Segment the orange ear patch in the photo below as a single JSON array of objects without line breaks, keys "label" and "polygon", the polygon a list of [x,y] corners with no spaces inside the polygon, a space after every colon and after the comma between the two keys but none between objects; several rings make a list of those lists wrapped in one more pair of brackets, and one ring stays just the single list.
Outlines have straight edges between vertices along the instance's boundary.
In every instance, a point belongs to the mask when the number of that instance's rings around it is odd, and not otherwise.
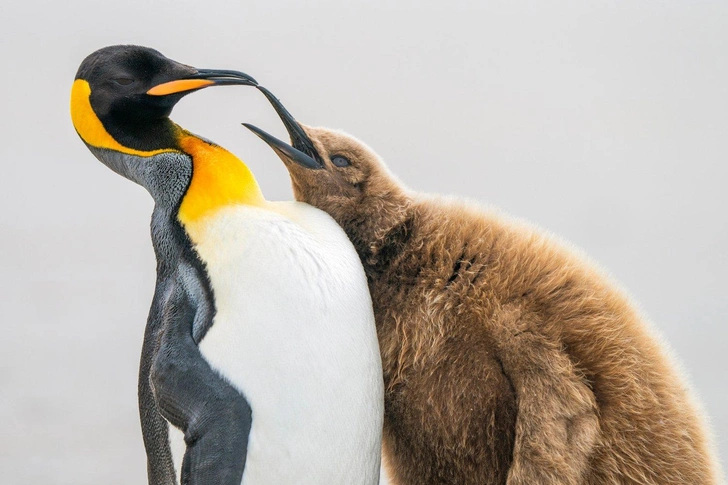
[{"label": "orange ear patch", "polygon": [[91,106],[90,101],[91,88],[87,81],[78,78],[73,85],[71,95],[71,116],[74,127],[83,140],[89,145],[98,148],[110,149],[116,151],[128,154],[147,157],[161,153],[175,151],[171,149],[165,149],[149,151],[142,151],[129,148],[122,145],[118,142],[108,133]]}]

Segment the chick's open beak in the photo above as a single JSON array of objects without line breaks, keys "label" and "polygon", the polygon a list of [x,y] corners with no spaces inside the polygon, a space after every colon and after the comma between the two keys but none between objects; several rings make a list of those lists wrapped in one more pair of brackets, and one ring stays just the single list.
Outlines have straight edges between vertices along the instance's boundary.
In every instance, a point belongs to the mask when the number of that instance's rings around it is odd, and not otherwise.
[{"label": "chick's open beak", "polygon": [[293,147],[255,126],[244,122],[243,125],[254,133],[265,142],[274,150],[282,154],[291,160],[308,169],[319,169],[323,168],[323,165],[313,158],[299,150]]},{"label": "chick's open beak", "polygon": [[243,123],[244,126],[252,131],[276,151],[283,154],[293,161],[306,168],[313,169],[320,169],[324,167],[322,160],[309,137],[295,119],[275,96],[267,89],[259,85],[256,87],[264,94],[280,117],[291,139],[291,146],[267,133],[254,125]]}]

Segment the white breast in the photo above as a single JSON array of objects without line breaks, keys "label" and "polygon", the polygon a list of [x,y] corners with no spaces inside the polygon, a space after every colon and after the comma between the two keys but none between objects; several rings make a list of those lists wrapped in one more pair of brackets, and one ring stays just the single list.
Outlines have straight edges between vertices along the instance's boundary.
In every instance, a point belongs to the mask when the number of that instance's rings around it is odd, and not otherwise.
[{"label": "white breast", "polygon": [[370,485],[378,483],[383,404],[381,363],[368,287],[357,254],[341,229],[327,214],[302,203],[273,203],[263,209],[245,206],[228,207],[207,220],[202,231],[196,231],[196,248],[208,271],[217,310],[213,325],[199,345],[204,358],[246,397],[252,408],[252,428],[249,439],[247,462],[242,483],[246,485],[280,484],[355,484]]}]

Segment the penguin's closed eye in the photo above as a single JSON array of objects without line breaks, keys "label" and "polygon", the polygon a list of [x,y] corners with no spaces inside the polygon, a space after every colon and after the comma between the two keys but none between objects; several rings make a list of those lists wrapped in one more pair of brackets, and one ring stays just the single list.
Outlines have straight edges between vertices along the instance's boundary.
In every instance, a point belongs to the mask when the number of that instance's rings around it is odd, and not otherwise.
[{"label": "penguin's closed eye", "polygon": [[120,78],[116,78],[112,79],[112,81],[119,85],[126,86],[131,84],[135,82],[135,80],[131,78],[127,77],[118,77]]}]

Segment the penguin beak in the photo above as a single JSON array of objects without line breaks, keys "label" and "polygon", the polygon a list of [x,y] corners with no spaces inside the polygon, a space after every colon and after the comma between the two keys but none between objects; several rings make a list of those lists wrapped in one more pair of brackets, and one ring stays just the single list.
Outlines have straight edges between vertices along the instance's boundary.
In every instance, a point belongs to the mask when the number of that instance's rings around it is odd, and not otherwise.
[{"label": "penguin beak", "polygon": [[146,92],[147,95],[156,96],[163,96],[191,91],[211,86],[232,85],[248,85],[257,86],[257,81],[249,75],[238,71],[226,70],[196,69],[193,74],[159,84],[155,85]]},{"label": "penguin beak", "polygon": [[274,150],[284,155],[289,159],[308,169],[320,169],[324,166],[308,155],[284,142],[255,126],[244,122],[243,125],[254,133],[265,142]]},{"label": "penguin beak", "polygon": [[312,142],[301,127],[281,103],[270,91],[263,87],[258,85],[257,88],[264,94],[276,111],[286,128],[291,140],[291,146],[285,143],[262,130],[254,125],[243,123],[244,126],[252,131],[276,151],[282,153],[303,167],[311,169],[320,169],[325,167]]}]

